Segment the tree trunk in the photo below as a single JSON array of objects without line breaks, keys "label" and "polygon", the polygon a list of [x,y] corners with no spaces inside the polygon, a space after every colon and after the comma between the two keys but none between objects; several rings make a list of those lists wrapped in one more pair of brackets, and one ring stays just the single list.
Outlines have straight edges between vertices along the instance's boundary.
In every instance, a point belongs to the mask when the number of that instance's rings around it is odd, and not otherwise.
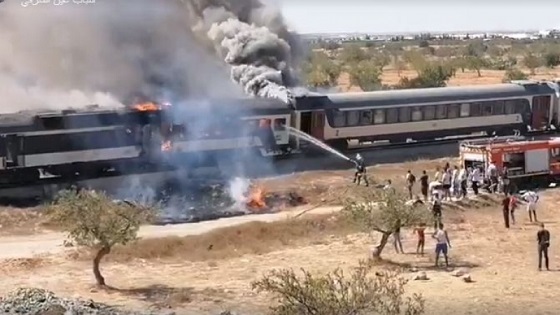
[{"label": "tree trunk", "polygon": [[383,250],[387,243],[390,236],[390,233],[383,233],[380,242],[375,248],[373,252],[373,259],[378,260],[382,259],[380,257]]},{"label": "tree trunk", "polygon": [[482,77],[480,69],[475,70],[477,71],[477,73],[478,77]]},{"label": "tree trunk", "polygon": [[101,274],[99,266],[101,261],[103,257],[110,253],[111,249],[111,247],[107,246],[103,246],[97,253],[93,261],[93,272],[98,286],[104,286],[106,285],[104,277]]}]

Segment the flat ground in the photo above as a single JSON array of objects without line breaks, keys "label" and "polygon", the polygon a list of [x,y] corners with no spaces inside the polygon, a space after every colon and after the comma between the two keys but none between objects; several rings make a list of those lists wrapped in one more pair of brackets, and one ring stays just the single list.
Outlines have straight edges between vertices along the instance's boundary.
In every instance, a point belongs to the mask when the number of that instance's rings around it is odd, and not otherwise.
[{"label": "flat ground", "polygon": [[[368,257],[371,245],[376,243],[375,239],[337,221],[332,206],[358,189],[350,184],[351,171],[302,173],[263,183],[268,191],[297,189],[311,201],[311,205],[267,218],[267,222],[249,222],[255,218],[239,219],[235,222],[224,220],[187,226],[142,229],[143,239],[130,246],[115,249],[103,264],[103,271],[109,283],[118,289],[110,291],[100,291],[92,287],[93,280],[88,259],[91,255],[83,250],[56,247],[62,243],[62,235],[47,229],[40,214],[30,214],[20,211],[2,214],[3,235],[0,239],[2,279],[0,295],[16,286],[44,287],[61,295],[79,296],[133,308],[158,307],[181,307],[177,314],[196,314],[215,313],[227,309],[254,314],[264,309],[271,301],[269,296],[257,295],[250,290],[250,283],[272,268],[305,268],[315,272],[328,271],[337,266],[347,268]],[[407,291],[422,293],[427,301],[427,314],[557,314],[560,276],[559,267],[560,243],[553,240],[560,232],[557,210],[560,202],[558,189],[543,192],[539,216],[552,233],[551,259],[553,272],[538,272],[536,266],[537,255],[535,241],[537,226],[530,224],[523,209],[518,210],[518,223],[508,230],[503,227],[501,210],[495,197],[487,196],[447,205],[444,211],[444,218],[452,241],[451,262],[455,269],[467,268],[475,282],[467,283],[445,271],[432,269],[434,244],[429,240],[423,257],[413,254],[416,239],[410,230],[403,231],[405,255],[397,255],[389,245],[383,256],[393,262],[378,268],[400,268],[404,277],[411,278],[410,265],[426,271],[429,281],[411,281],[407,286]],[[425,168],[431,175],[436,165],[442,165],[445,160],[376,166],[369,169],[377,183],[390,177],[399,187],[408,168],[418,174]],[[42,255],[31,258],[34,250]],[[226,225],[231,226],[211,230]]]}]

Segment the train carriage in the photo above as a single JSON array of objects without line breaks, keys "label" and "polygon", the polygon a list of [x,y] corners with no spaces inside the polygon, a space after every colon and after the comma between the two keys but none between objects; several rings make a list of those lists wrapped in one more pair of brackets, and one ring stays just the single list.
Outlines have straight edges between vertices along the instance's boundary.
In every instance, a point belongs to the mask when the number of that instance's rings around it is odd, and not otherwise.
[{"label": "train carriage", "polygon": [[320,111],[314,111],[314,123],[324,121],[322,133],[312,130],[315,136],[340,149],[347,148],[349,140],[364,142],[387,140],[393,142],[403,142],[408,139],[417,140],[425,140],[483,132],[490,134],[503,135],[513,134],[516,129],[522,133],[555,128],[557,112],[556,99],[556,91],[550,83],[530,82],[516,82],[516,83],[479,86],[453,87],[380,91],[360,93],[348,93],[330,94],[316,99],[314,107],[324,109],[325,119],[322,120]]},{"label": "train carriage", "polygon": [[137,106],[132,109],[117,111],[86,111],[82,112],[68,111],[56,113],[39,114],[25,119],[18,118],[15,125],[13,119],[4,119],[0,127],[4,133],[0,138],[0,185],[15,185],[35,182],[46,176],[70,179],[77,177],[94,178],[110,174],[132,173],[150,169],[161,170],[170,167],[196,167],[206,163],[215,163],[219,157],[232,157],[234,152],[248,152],[249,156],[275,157],[289,152],[289,136],[286,127],[290,125],[291,111],[284,103],[267,100],[214,100],[205,104],[185,104],[181,107]]}]

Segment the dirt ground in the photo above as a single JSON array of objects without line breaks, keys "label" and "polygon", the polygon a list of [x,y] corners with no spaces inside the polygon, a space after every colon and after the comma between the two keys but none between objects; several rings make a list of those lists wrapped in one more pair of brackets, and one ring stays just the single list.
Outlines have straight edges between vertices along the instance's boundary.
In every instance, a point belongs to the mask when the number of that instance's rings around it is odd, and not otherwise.
[{"label": "dirt ground", "polygon": [[[481,70],[481,76],[479,77],[476,71],[465,70],[464,73],[459,70],[454,77],[449,80],[448,86],[482,85],[489,84],[495,84],[502,83],[502,80],[506,71],[496,70]],[[397,70],[396,70],[389,67],[384,69],[381,78],[383,84],[392,85],[396,85],[402,77],[407,77],[412,78],[418,76],[415,70],[407,70],[401,71],[400,76]],[[535,75],[531,75],[529,79],[543,80],[560,78],[560,68],[548,69],[550,68],[540,68],[536,70]],[[342,73],[339,79],[339,89],[344,92],[350,91],[357,92],[361,91],[359,87],[351,86],[348,75],[347,73]],[[524,72],[529,73],[529,70],[525,69]]]},{"label": "dirt ground", "polygon": [[[158,308],[179,307],[176,314],[215,314],[226,309],[253,314],[265,310],[271,301],[269,296],[257,295],[251,291],[250,283],[272,268],[304,268],[317,272],[329,271],[336,267],[347,268],[368,257],[371,247],[376,240],[336,221],[334,205],[358,189],[350,183],[352,172],[348,171],[310,172],[263,182],[266,191],[297,189],[310,201],[310,205],[262,222],[251,222],[250,218],[233,223],[223,220],[201,224],[197,228],[186,226],[143,229],[144,239],[125,248],[116,248],[102,265],[108,283],[118,289],[107,291],[95,289],[88,259],[90,253],[71,248],[58,252],[45,251],[33,258],[11,258],[5,253],[0,263],[2,278],[1,295],[19,285],[45,288],[64,296],[78,296],[132,308]],[[560,205],[559,190],[551,189],[542,193],[539,215],[553,236],[550,252],[552,272],[537,272],[536,234],[538,227],[529,223],[524,209],[518,209],[518,223],[508,230],[504,228],[497,198],[486,195],[464,201],[447,204],[443,212],[452,243],[451,262],[454,269],[467,268],[475,282],[467,283],[453,276],[451,270],[433,269],[433,243],[428,239],[425,257],[413,254],[416,239],[410,230],[403,231],[405,255],[396,254],[389,244],[383,255],[390,263],[378,268],[397,268],[403,271],[403,277],[412,278],[411,267],[426,271],[429,281],[409,281],[407,292],[419,292],[426,298],[428,314],[555,314],[560,303],[556,297],[560,292],[557,284],[560,279],[560,243],[554,241],[560,230],[556,212]],[[62,242],[62,237],[41,224],[41,215],[28,215],[27,219],[19,212],[17,225],[4,210],[1,219],[0,251],[6,251],[7,246],[23,248],[40,247],[43,242]],[[433,176],[434,168],[450,159],[423,161],[369,167],[369,172],[377,184],[390,177],[401,188],[407,168],[419,175],[424,168]]]}]

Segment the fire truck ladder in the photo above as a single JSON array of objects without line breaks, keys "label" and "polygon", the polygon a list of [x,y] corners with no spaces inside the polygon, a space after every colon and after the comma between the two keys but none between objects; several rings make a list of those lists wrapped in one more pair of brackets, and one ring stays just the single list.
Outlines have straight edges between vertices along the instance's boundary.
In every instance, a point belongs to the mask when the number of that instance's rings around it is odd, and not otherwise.
[{"label": "fire truck ladder", "polygon": [[528,139],[525,137],[520,135],[519,131],[516,130],[515,135],[511,136],[505,136],[488,138],[468,140],[462,141],[460,144],[461,147],[481,147],[489,145],[496,144],[506,143],[520,141],[525,141]]}]

